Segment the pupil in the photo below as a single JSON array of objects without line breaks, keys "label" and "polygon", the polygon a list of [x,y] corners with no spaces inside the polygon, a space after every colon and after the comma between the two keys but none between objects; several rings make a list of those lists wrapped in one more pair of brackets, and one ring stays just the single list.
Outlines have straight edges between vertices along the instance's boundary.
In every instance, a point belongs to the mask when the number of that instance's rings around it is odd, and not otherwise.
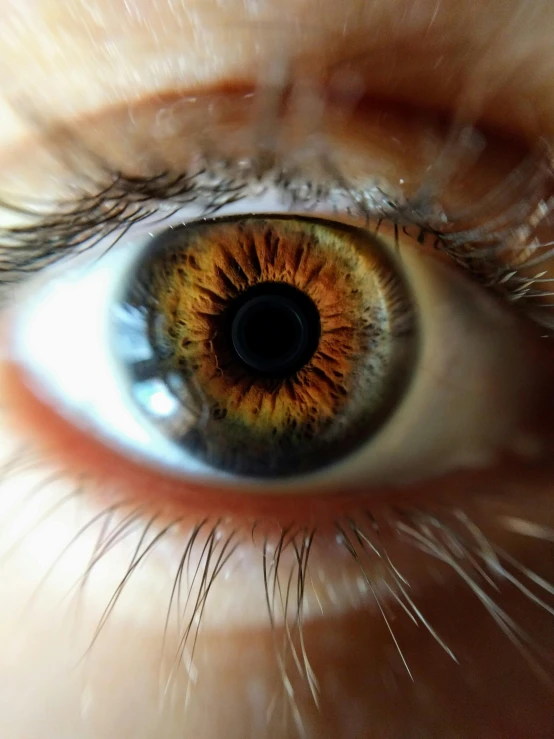
[{"label": "pupil", "polygon": [[257,372],[277,377],[283,377],[299,370],[310,359],[318,344],[320,332],[319,314],[313,302],[305,294],[293,287],[282,283],[264,283],[248,290],[240,299],[233,312],[231,322],[231,340],[234,351],[247,367]]},{"label": "pupil", "polygon": [[299,346],[302,340],[302,325],[296,313],[288,306],[277,305],[261,302],[258,306],[253,306],[244,319],[244,341],[246,349],[262,359],[277,360],[287,356]]}]

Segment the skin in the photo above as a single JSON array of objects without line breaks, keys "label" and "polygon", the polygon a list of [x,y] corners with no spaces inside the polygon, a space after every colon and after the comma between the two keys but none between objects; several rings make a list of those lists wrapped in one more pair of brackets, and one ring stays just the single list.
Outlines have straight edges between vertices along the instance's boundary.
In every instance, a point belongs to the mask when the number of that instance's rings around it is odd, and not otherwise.
[{"label": "skin", "polygon": [[[369,561],[365,578],[354,559],[336,544],[335,518],[368,502],[379,518],[390,494],[396,502],[461,510],[478,524],[485,537],[549,583],[553,581],[550,445],[551,355],[530,326],[502,310],[498,354],[509,359],[471,384],[472,394],[483,393],[483,419],[514,402],[511,441],[521,443],[517,458],[503,457],[500,441],[491,440],[492,468],[464,470],[398,490],[364,488],[316,502],[307,495],[286,507],[279,495],[238,495],[170,481],[162,486],[153,533],[176,518],[177,499],[182,520],[132,579],[98,637],[98,624],[141,539],[148,515],[102,557],[82,590],[71,589],[90,565],[105,519],[92,520],[114,502],[127,501],[116,518],[144,503],[161,479],[88,439],[35,398],[9,360],[0,370],[0,449],[6,472],[0,486],[0,602],[10,606],[0,610],[0,735],[9,739],[199,738],[386,737],[538,738],[548,735],[552,722],[552,615],[503,578],[493,599],[539,647],[529,655],[522,654],[452,567],[390,537],[386,550],[417,593],[417,604],[448,650],[421,625],[418,630],[387,594],[399,654],[370,585],[388,580],[380,562]],[[245,114],[237,92],[279,75],[275,59],[287,59],[291,79],[331,86],[342,104],[359,89],[382,110],[389,102],[479,121],[516,140],[477,168],[473,182],[459,184],[462,201],[506,174],[504,163],[528,145],[554,136],[554,5],[548,0],[376,0],[372,1],[296,0],[260,2],[185,0],[179,2],[0,0],[0,153],[3,189],[29,197],[57,197],[67,184],[67,170],[48,157],[44,122],[81,120],[83,135],[107,156],[141,172],[138,154],[150,128],[117,138],[128,113],[147,123],[183,95],[230,96],[231,102],[220,126],[252,133],[252,117]],[[283,639],[283,613],[278,612],[273,630],[268,618],[259,555],[264,532],[275,546],[274,523],[290,521],[291,513],[322,531],[311,560],[315,583],[306,596],[305,648],[320,685],[319,707],[292,661],[287,668],[295,699],[286,700],[274,638]],[[175,663],[179,637],[172,620],[164,641],[165,620],[178,554],[195,523],[204,516],[233,518],[221,528],[224,539],[236,525],[248,540],[252,520],[264,520],[259,541],[240,544],[238,562],[230,559],[210,598],[191,668],[187,654]],[[375,110],[362,127],[355,113],[341,126],[323,116],[331,141],[357,152],[361,146],[380,172],[418,182],[423,166],[409,145],[414,123],[397,111],[392,124],[406,146],[399,152],[387,141]],[[191,154],[181,140],[157,142],[167,161],[178,162]],[[13,311],[6,311],[3,328],[4,356],[9,357]],[[39,453],[31,465],[17,450],[29,446]],[[292,139],[305,123],[300,116],[286,129]],[[292,551],[284,554],[284,568],[295,565]],[[541,588],[533,591],[553,607]],[[229,147],[246,145],[239,136]]]}]

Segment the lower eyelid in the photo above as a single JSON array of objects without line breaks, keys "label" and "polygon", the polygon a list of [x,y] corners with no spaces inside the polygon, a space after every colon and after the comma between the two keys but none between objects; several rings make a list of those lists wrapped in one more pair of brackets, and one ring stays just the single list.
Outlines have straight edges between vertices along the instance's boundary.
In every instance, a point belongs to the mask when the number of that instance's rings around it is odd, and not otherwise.
[{"label": "lower eyelid", "polygon": [[[378,521],[380,542],[408,580],[416,580],[421,593],[436,587],[436,576],[428,568],[429,557],[408,546],[398,539],[390,522],[402,511],[454,509],[461,501],[479,523],[483,497],[500,478],[508,480],[531,471],[523,465],[514,472],[501,471],[502,464],[492,470],[454,475],[405,490],[358,491],[329,498],[284,500],[240,497],[238,507],[229,503],[228,494],[191,489],[179,481],[175,487],[159,475],[152,475],[96,444],[34,399],[6,364],[0,377],[0,392],[11,399],[6,413],[18,438],[30,443],[46,471],[40,471],[41,479],[54,469],[54,491],[45,491],[45,503],[39,503],[37,519],[40,531],[37,547],[35,526],[17,547],[39,558],[31,570],[39,582],[45,576],[51,586],[65,593],[69,583],[78,583],[87,573],[87,596],[91,605],[89,611],[100,622],[110,597],[132,570],[133,561],[145,554],[140,576],[131,577],[113,617],[117,624],[135,620],[137,603],[141,603],[141,618],[155,633],[161,633],[179,565],[196,529],[202,524],[187,559],[187,569],[193,572],[205,565],[206,552],[213,543],[213,559],[231,555],[216,578],[214,574],[210,606],[202,617],[204,629],[213,630],[269,626],[263,560],[279,551],[281,571],[294,574],[299,550],[309,542],[312,581],[304,596],[303,608],[306,621],[371,607],[374,598],[365,578],[386,581],[387,569],[377,557],[362,569],[340,538],[358,527],[361,532],[372,529]],[[273,613],[276,625],[281,622],[283,613]],[[452,575],[445,566],[442,578]],[[201,499],[210,496],[210,505]],[[45,560],[50,565],[41,572]]]}]

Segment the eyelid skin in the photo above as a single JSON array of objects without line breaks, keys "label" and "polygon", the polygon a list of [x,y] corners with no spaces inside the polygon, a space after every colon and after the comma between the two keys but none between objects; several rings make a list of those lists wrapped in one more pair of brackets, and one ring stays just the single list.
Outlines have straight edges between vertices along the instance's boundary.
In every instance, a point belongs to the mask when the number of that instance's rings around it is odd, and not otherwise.
[{"label": "eyelid skin", "polygon": [[[307,169],[313,179],[328,180],[337,165],[350,182],[366,179],[369,163],[373,180],[397,186],[408,196],[418,188],[439,156],[449,158],[452,131],[448,112],[437,113],[408,104],[404,105],[365,92],[348,106],[328,90],[314,88],[319,110],[317,116],[305,116],[297,107],[293,81],[269,90],[251,83],[217,86],[197,92],[182,88],[95,110],[69,120],[55,118],[40,123],[40,132],[0,152],[2,166],[0,186],[14,197],[48,188],[50,202],[75,196],[76,183],[89,193],[92,179],[98,177],[101,186],[106,166],[129,177],[159,175],[161,171],[181,174],[204,164],[201,153],[209,153],[209,160],[247,161],[261,157],[265,148],[273,152],[270,159],[285,160],[292,171]],[[513,172],[536,142],[495,127],[486,128],[486,120],[476,158],[470,140],[468,152],[453,150],[452,156],[462,156],[458,166],[464,176],[452,177],[450,172],[442,197],[445,207],[470,208]],[[264,130],[263,111],[268,99],[278,101],[281,109],[272,134]],[[321,168],[321,156],[328,158],[327,167]],[[25,155],[32,145],[32,161]],[[85,170],[87,176],[82,183],[79,174]]]}]

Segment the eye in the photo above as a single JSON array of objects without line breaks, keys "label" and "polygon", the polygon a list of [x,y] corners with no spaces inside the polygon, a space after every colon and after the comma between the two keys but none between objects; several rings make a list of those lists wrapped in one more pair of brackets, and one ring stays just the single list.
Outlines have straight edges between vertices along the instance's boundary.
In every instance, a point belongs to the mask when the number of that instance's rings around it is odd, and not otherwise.
[{"label": "eye", "polygon": [[[22,192],[47,193],[51,202],[13,199],[15,227],[2,232],[1,282],[21,282],[3,316],[2,409],[5,413],[1,510],[10,507],[0,542],[15,551],[1,579],[8,623],[6,684],[14,684],[16,715],[26,694],[42,724],[68,736],[300,737],[549,735],[552,698],[522,659],[551,684],[551,516],[547,432],[551,435],[551,346],[545,321],[531,312],[549,292],[549,195],[534,182],[551,169],[495,135],[447,126],[423,126],[413,110],[395,116],[367,99],[350,111],[360,87],[348,69],[336,94],[349,110],[336,110],[309,89],[288,119],[286,95],[211,94],[194,100],[158,95],[148,114],[134,102],[56,133],[62,149],[46,160],[44,187]],[[460,82],[436,56],[436,21],[416,27],[434,68],[382,64],[382,53],[403,62],[420,44],[390,44],[375,25],[372,3],[370,25],[361,31],[363,47],[378,38],[379,54],[361,88],[383,73],[386,91],[396,95],[396,80],[424,103],[435,81]],[[319,392],[308,412],[289,401],[277,422],[259,417],[264,405],[224,391],[241,370],[265,399],[272,388],[296,387],[303,372]],[[286,275],[261,275],[233,255],[246,236],[257,246],[248,256],[262,266],[263,247],[271,250],[270,266],[293,259],[300,240],[307,270],[317,260],[317,294]],[[324,371],[336,354],[317,355],[330,328],[324,306],[336,298],[352,329],[340,347],[341,376],[329,386],[310,367]],[[136,46],[146,65],[123,65],[135,80],[147,66],[159,84],[166,38],[141,16],[138,24],[155,41],[156,56]],[[102,16],[93,34],[109,60],[132,45],[126,32],[111,43]],[[183,85],[183,28],[163,17],[163,26],[176,31],[179,73],[171,80]],[[76,582],[76,619],[65,619],[65,593]],[[413,15],[385,3],[393,28]],[[281,341],[269,344],[257,326],[271,322]],[[256,13],[254,46],[264,46],[263,19]],[[232,57],[244,48],[232,17]],[[33,469],[19,476],[19,444]],[[17,604],[38,589],[22,620]],[[218,46],[199,33],[197,41],[210,52]],[[258,125],[245,123],[253,99]],[[294,70],[304,80],[304,55]],[[33,170],[42,156],[32,147]],[[152,21],[164,12],[157,2]]]},{"label": "eye", "polygon": [[[15,352],[36,391],[73,423],[140,462],[181,479],[254,490],[261,487],[313,493],[340,488],[406,482],[493,463],[500,452],[517,451],[525,436],[519,425],[532,400],[528,375],[511,338],[521,330],[512,313],[454,268],[406,235],[392,240],[393,222],[379,221],[380,236],[370,228],[314,217],[262,214],[158,225],[157,231],[123,239],[102,256],[63,265],[56,276],[30,283],[14,324]],[[256,199],[240,206],[255,211]],[[426,433],[419,433],[424,418]]]}]

